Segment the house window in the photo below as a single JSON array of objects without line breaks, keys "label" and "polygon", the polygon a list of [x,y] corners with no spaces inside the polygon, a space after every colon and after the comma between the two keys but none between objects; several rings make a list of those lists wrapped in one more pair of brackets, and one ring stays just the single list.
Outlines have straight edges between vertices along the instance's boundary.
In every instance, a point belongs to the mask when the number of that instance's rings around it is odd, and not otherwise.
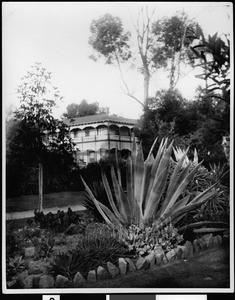
[{"label": "house window", "polygon": [[110,134],[115,135],[119,135],[119,128],[117,126],[113,125],[112,124],[109,128]]},{"label": "house window", "polygon": [[85,135],[86,137],[90,136],[90,130],[88,129],[85,130]]}]

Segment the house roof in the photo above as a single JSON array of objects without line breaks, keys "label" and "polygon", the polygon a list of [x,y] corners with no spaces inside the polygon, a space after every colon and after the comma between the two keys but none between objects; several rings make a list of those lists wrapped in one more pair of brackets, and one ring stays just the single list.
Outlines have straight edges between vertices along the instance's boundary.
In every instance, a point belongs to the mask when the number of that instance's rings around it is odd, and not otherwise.
[{"label": "house roof", "polygon": [[81,125],[88,124],[104,122],[109,122],[126,124],[130,125],[134,125],[138,122],[137,121],[136,119],[132,119],[126,118],[110,115],[105,115],[101,114],[103,115],[94,115],[81,117],[70,119],[65,119],[63,120],[65,124],[66,124],[69,126]]}]

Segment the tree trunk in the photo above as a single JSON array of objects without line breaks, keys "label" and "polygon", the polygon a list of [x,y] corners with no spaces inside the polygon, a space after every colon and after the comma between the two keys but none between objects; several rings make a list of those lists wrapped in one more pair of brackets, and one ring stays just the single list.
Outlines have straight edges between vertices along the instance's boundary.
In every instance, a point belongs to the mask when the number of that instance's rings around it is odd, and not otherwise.
[{"label": "tree trunk", "polygon": [[145,69],[144,74],[144,105],[148,104],[147,103],[147,102],[149,95],[149,87],[150,75],[147,69],[146,71]]},{"label": "tree trunk", "polygon": [[39,211],[41,212],[43,209],[43,164],[41,163],[39,163]]},{"label": "tree trunk", "polygon": [[169,89],[173,89],[175,84],[175,54],[174,54],[171,60],[171,65],[170,78],[170,82]]}]

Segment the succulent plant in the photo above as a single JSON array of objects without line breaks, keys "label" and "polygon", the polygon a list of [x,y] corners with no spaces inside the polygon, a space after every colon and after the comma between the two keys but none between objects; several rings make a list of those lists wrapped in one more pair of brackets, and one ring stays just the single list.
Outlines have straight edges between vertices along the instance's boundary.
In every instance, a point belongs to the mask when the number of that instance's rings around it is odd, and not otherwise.
[{"label": "succulent plant", "polygon": [[[117,163],[117,176],[113,165],[111,169],[112,187],[114,192],[115,198],[114,197],[110,185],[104,172],[102,172],[102,179],[110,204],[112,211],[96,199],[90,188],[82,178],[85,187],[91,199],[106,222],[111,226],[118,228],[126,228],[132,224],[137,224],[142,226],[146,226],[150,223],[155,224],[159,230],[170,223],[174,224],[178,222],[186,213],[199,207],[215,194],[216,190],[212,188],[219,182],[217,182],[203,191],[198,193],[189,201],[190,195],[180,197],[200,167],[202,162],[198,163],[192,167],[190,163],[183,167],[187,153],[187,150],[174,165],[174,169],[169,178],[169,169],[172,161],[171,157],[173,145],[173,141],[167,146],[168,139],[162,140],[157,153],[154,158],[153,151],[156,141],[153,143],[146,161],[144,161],[143,153],[141,143],[138,148],[134,138],[131,153],[127,161],[127,173],[126,177],[127,183],[127,195],[123,190],[120,170]],[[164,194],[164,199],[161,198]]]}]

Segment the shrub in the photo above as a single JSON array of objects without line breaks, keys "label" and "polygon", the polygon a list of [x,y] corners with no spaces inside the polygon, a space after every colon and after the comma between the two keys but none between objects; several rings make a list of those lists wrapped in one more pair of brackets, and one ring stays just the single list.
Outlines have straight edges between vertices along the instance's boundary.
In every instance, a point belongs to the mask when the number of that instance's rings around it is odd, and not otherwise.
[{"label": "shrub", "polygon": [[[225,165],[220,166],[218,165],[211,165],[209,171],[206,167],[202,166],[198,169],[192,181],[190,182],[185,191],[185,194],[191,195],[189,202],[196,195],[209,187],[217,182],[217,187],[214,194],[206,202],[196,209],[188,214],[182,221],[181,223],[189,223],[203,221],[229,222],[229,188],[223,182],[223,177],[226,176],[227,170]],[[190,160],[189,163],[192,166],[189,168],[193,168],[193,164]]]},{"label": "shrub", "polygon": [[83,237],[78,243],[76,247],[66,252],[61,253],[56,256],[52,265],[52,271],[54,275],[60,274],[67,277],[71,280],[78,271],[85,277],[89,271],[98,267],[99,266],[105,266],[108,261],[115,263],[117,262],[118,258],[126,254],[128,249],[123,242],[119,242],[116,237],[106,237],[101,235],[95,236],[89,235]]},{"label": "shrub", "polygon": [[35,216],[34,217],[36,224],[39,224],[40,228],[50,230],[54,232],[62,232],[66,230],[71,224],[80,224],[81,219],[80,219],[79,215],[71,210],[71,208],[68,208],[67,214],[63,211],[58,210],[57,214],[53,214],[50,212],[46,215],[45,216],[43,212],[34,211]]}]

